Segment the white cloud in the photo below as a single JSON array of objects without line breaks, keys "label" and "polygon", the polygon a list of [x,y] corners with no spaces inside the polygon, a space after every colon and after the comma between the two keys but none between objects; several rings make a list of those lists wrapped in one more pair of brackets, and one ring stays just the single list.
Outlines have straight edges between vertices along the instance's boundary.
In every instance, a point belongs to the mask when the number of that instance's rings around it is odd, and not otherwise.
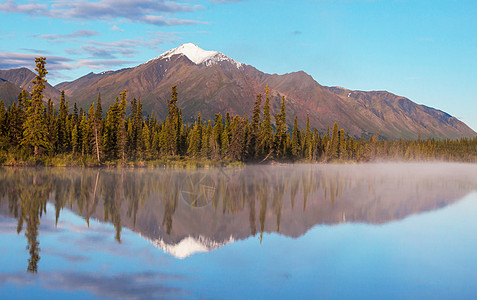
[{"label": "white cloud", "polygon": [[114,25],[111,27],[111,30],[116,31],[123,32],[124,30],[119,28],[118,26]]},{"label": "white cloud", "polygon": [[194,11],[204,8],[199,5],[192,5],[175,1],[153,0],[111,0],[89,1],[50,1],[49,4],[18,4],[13,0],[7,0],[4,4],[0,4],[0,11],[11,13],[21,13],[33,16],[43,16],[60,19],[93,20],[105,20],[124,19],[133,22],[153,24],[159,26],[193,24],[202,22],[192,20],[188,20],[173,18],[166,18],[165,15],[169,16],[175,13]]},{"label": "white cloud", "polygon": [[35,37],[55,41],[67,41],[71,39],[72,38],[84,37],[88,37],[95,36],[100,34],[99,32],[91,30],[80,29],[70,34],[53,34],[35,35]]}]

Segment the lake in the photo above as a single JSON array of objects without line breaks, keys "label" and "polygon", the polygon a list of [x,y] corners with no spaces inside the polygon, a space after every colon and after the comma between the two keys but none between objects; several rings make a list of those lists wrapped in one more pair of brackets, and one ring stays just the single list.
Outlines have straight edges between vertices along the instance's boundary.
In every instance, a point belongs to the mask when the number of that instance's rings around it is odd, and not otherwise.
[{"label": "lake", "polygon": [[477,289],[477,165],[448,163],[378,163],[350,165],[279,165],[189,170],[153,169],[0,168],[0,299],[365,299],[476,299]]}]

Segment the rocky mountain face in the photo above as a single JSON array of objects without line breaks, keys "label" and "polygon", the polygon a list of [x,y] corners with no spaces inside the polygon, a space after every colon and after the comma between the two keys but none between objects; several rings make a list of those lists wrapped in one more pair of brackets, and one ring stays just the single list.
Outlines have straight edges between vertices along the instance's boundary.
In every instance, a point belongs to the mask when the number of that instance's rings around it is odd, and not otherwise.
[{"label": "rocky mountain face", "polygon": [[[167,101],[170,96],[170,90],[173,85],[178,85],[179,100],[178,104],[182,109],[184,121],[193,121],[200,112],[203,119],[213,119],[216,113],[227,113],[250,116],[257,94],[263,93],[267,84],[271,90],[272,115],[278,113],[282,96],[286,97],[287,121],[291,127],[295,114],[298,118],[300,127],[304,129],[308,113],[311,126],[324,132],[336,122],[350,134],[357,137],[378,134],[385,139],[416,139],[420,134],[422,138],[446,138],[475,137],[477,133],[457,119],[441,111],[415,103],[406,98],[386,92],[371,91],[373,92],[351,91],[343,88],[322,86],[309,75],[302,71],[280,75],[264,73],[251,66],[240,63],[216,51],[206,51],[192,44],[184,44],[138,66],[115,71],[88,74],[74,81],[61,83],[55,86],[54,93],[64,90],[69,103],[75,103],[86,109],[101,95],[103,108],[107,108],[122,91],[128,90],[129,100],[133,97],[141,99],[145,115],[155,111],[161,119],[167,115]],[[29,73],[21,69],[0,71],[0,77],[21,86],[28,86],[26,76],[20,74]],[[7,73],[19,73],[18,75],[5,78]]]},{"label": "rocky mountain face", "polygon": [[398,96],[385,91],[372,91],[368,92],[360,91],[354,91],[338,87],[326,87],[346,102],[348,107],[359,112],[365,117],[364,122],[367,122],[372,132],[379,130],[380,135],[396,139],[402,138],[409,139],[416,139],[416,134],[420,134],[424,137],[434,137],[443,138],[450,137],[475,136],[475,132],[462,122],[456,118],[442,111],[429,107],[423,105],[419,105],[404,97]]},{"label": "rocky mountain face", "polygon": [[[24,89],[30,93],[31,93],[33,89],[33,85],[32,81],[35,77],[35,73],[28,69],[29,68],[21,68],[6,70],[0,70],[0,78],[13,84],[20,89],[20,93]],[[49,83],[46,83],[45,86],[44,96],[45,94],[44,100],[47,101],[50,97],[54,103],[58,102],[60,98],[60,91],[53,87]],[[18,99],[18,92],[13,99],[6,93],[0,90],[0,98],[7,102],[12,103]]]},{"label": "rocky mountain face", "polygon": [[0,78],[0,98],[5,103],[3,104],[7,106],[13,103],[18,99],[18,95],[21,93],[21,89],[14,84],[6,80]]}]

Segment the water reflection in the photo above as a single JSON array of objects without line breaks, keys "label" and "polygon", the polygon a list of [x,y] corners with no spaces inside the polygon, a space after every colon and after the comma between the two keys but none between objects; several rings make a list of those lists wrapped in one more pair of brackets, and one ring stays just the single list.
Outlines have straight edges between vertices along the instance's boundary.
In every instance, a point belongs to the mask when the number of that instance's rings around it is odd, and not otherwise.
[{"label": "water reflection", "polygon": [[383,223],[404,218],[409,215],[436,209],[451,204],[477,188],[477,168],[473,165],[447,164],[378,164],[370,165],[250,166],[238,169],[170,170],[157,169],[123,170],[43,169],[0,169],[0,215],[15,217],[17,224],[17,233],[24,232],[29,253],[27,271],[37,273],[40,256],[39,230],[42,214],[46,212],[48,202],[52,203],[56,214],[56,225],[61,217],[61,211],[66,208],[78,214],[89,224],[90,217],[112,223],[115,229],[115,239],[120,244],[122,227],[127,227],[149,240],[155,245],[177,257],[184,258],[196,252],[208,251],[234,241],[258,235],[259,242],[263,240],[264,232],[275,232],[292,237],[301,236],[316,224],[337,224],[347,222]]}]

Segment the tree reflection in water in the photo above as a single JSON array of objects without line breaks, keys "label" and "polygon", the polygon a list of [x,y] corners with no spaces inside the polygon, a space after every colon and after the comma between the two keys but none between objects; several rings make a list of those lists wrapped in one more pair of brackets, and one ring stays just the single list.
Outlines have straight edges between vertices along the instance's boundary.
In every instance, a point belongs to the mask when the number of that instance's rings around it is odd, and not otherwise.
[{"label": "tree reflection in water", "polygon": [[403,218],[411,214],[438,208],[453,202],[477,188],[477,177],[471,165],[440,165],[451,172],[436,172],[433,165],[404,164],[389,164],[384,167],[377,165],[325,165],[249,166],[242,168],[183,170],[145,169],[94,170],[82,169],[27,169],[5,168],[0,171],[0,211],[17,218],[17,232],[25,231],[29,255],[27,271],[37,273],[40,256],[39,228],[42,214],[46,213],[48,200],[55,209],[57,225],[62,210],[66,208],[83,217],[88,225],[90,218],[94,217],[113,224],[116,232],[115,238],[120,244],[123,225],[149,239],[176,243],[185,237],[192,236],[210,239],[218,244],[229,239],[244,239],[259,233],[260,244],[266,232],[276,232],[294,237],[301,235],[316,224],[336,224],[347,221],[357,222],[380,223]]}]

